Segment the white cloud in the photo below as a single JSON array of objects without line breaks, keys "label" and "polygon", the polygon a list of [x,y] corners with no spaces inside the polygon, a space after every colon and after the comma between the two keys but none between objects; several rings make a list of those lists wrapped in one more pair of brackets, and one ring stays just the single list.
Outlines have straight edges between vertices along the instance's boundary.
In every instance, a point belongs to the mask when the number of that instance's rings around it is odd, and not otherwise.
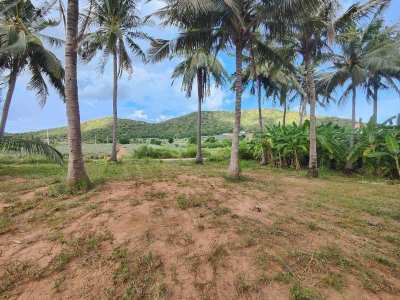
[{"label": "white cloud", "polygon": [[149,119],[148,115],[142,110],[136,110],[132,112],[129,116],[129,118],[134,119],[132,120],[147,121]]},{"label": "white cloud", "polygon": [[211,91],[211,93],[210,97],[207,98],[204,105],[204,110],[214,111],[216,110],[220,110],[223,108],[225,95],[223,91],[221,89],[217,88],[213,88]]},{"label": "white cloud", "polygon": [[170,119],[174,118],[174,116],[161,115],[154,120],[156,123],[157,121],[157,123],[166,121]]}]

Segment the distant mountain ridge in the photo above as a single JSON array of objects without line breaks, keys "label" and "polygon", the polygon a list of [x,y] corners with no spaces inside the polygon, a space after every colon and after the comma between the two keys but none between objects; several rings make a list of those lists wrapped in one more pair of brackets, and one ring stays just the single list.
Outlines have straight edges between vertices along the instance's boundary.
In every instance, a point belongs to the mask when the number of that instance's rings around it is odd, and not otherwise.
[{"label": "distant mountain ridge", "polygon": [[[196,132],[197,113],[193,113],[171,119],[158,123],[151,123],[126,119],[119,119],[119,139],[154,138],[183,138],[195,136]],[[220,111],[207,111],[203,113],[203,136],[212,136],[232,132],[234,116],[234,112]],[[82,137],[85,142],[92,143],[95,139],[99,143],[104,143],[111,140],[112,122],[112,117],[93,120],[82,123]],[[242,129],[249,132],[257,131],[258,126],[258,110],[244,110],[242,113]],[[278,110],[264,109],[263,114],[264,120],[266,125],[277,124],[282,121],[283,116],[283,112]],[[67,139],[67,127],[59,127],[61,128],[49,129],[49,137],[53,140],[63,141]],[[331,122],[333,123],[346,126],[350,125],[350,120],[331,117],[320,117],[318,122],[325,123]],[[47,130],[22,133],[17,135],[28,138],[30,137],[45,139],[47,136]],[[299,116],[297,112],[287,112],[287,124],[299,122]]]}]

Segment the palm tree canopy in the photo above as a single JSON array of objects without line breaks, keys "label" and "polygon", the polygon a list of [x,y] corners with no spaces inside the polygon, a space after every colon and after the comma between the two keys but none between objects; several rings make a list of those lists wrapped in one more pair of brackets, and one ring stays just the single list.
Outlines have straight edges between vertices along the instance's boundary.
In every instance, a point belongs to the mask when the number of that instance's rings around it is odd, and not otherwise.
[{"label": "palm tree canopy", "polygon": [[187,98],[191,97],[193,85],[196,77],[200,77],[197,82],[202,85],[200,88],[201,92],[199,97],[202,102],[206,96],[210,95],[211,81],[212,80],[216,86],[222,86],[228,77],[228,74],[216,57],[204,50],[198,50],[193,53],[188,54],[185,60],[178,64],[173,73],[172,78],[174,81],[178,78],[182,77],[182,90],[186,92]]},{"label": "palm tree canopy", "polygon": [[80,54],[85,62],[91,61],[98,51],[102,52],[102,61],[101,65],[103,69],[110,54],[116,54],[118,57],[118,62],[119,76],[121,76],[123,71],[127,71],[128,73],[132,73],[132,62],[128,54],[128,49],[145,61],[145,54],[137,42],[137,39],[151,39],[148,35],[139,29],[147,23],[147,19],[143,19],[139,17],[137,9],[137,0],[98,0],[93,2],[93,11],[91,15],[91,24],[97,26],[94,32],[86,34],[83,38],[82,44],[80,50]]},{"label": "palm tree canopy", "polygon": [[[376,85],[383,87],[388,87],[389,85],[399,92],[396,84],[392,78],[400,79],[400,54],[398,51],[399,43],[394,39],[396,32],[394,28],[387,28],[383,30],[383,22],[379,19],[374,19],[365,29],[358,29],[355,24],[351,26],[344,32],[337,37],[337,41],[341,49],[340,53],[332,55],[333,66],[331,67],[332,71],[327,72],[322,75],[322,81],[324,82],[327,94],[331,94],[334,89],[349,82],[348,86],[345,90],[339,101],[344,101],[352,90],[362,85],[367,88],[367,94],[372,95],[371,88]],[[386,80],[387,86],[382,81]]]},{"label": "palm tree canopy", "polygon": [[163,25],[172,25],[178,27],[181,31],[177,38],[172,40],[164,40],[160,39],[153,41],[150,56],[153,61],[159,61],[169,56],[173,53],[180,53],[200,48],[207,48],[212,47],[218,51],[228,49],[234,45],[238,45],[243,49],[248,49],[252,43],[256,40],[259,34],[258,30],[270,21],[275,20],[276,27],[285,27],[285,22],[290,18],[295,19],[300,12],[310,9],[316,5],[323,2],[322,0],[230,0],[166,0],[166,5],[155,14],[163,20]]},{"label": "palm tree canopy", "polygon": [[58,46],[62,44],[62,40],[42,33],[46,28],[57,26],[59,22],[46,17],[55,2],[47,3],[42,7],[36,7],[28,0],[21,0],[17,1],[7,0],[1,2],[0,7],[1,14],[0,19],[0,73],[8,70],[19,73],[26,69],[30,70],[31,76],[28,87],[36,91],[41,105],[44,105],[48,94],[48,88],[43,74],[46,76],[62,97],[64,97],[64,70],[61,63],[53,53],[47,49],[42,40],[49,42],[52,45]]}]

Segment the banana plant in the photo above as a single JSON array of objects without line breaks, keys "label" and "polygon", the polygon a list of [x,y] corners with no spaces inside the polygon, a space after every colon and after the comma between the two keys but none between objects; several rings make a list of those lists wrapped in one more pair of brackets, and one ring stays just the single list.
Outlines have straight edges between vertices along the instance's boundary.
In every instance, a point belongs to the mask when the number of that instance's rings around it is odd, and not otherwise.
[{"label": "banana plant", "polygon": [[330,168],[338,169],[344,167],[346,163],[347,154],[350,150],[348,140],[352,133],[349,128],[341,127],[330,123],[318,126],[317,145],[321,163],[328,162]]},{"label": "banana plant", "polygon": [[372,166],[376,172],[385,175],[393,174],[394,170],[400,177],[399,166],[399,153],[400,131],[395,127],[376,126],[373,117],[366,127],[359,129],[357,136],[357,143],[348,156],[348,160],[353,163],[357,161],[362,161],[362,165],[364,169]]},{"label": "banana plant", "polygon": [[367,154],[369,158],[392,158],[395,163],[397,173],[400,178],[400,150],[399,139],[396,135],[394,131],[393,133],[389,133],[384,136],[384,143],[381,145],[383,146],[381,150]]}]

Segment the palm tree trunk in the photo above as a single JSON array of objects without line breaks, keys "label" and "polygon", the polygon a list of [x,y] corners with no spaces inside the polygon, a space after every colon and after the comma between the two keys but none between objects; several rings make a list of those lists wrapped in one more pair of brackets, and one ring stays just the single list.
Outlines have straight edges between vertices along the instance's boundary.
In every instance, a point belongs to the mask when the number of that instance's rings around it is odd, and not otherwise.
[{"label": "palm tree trunk", "polygon": [[259,78],[257,81],[257,91],[258,109],[259,121],[260,131],[263,132],[264,128],[262,112],[262,94],[261,85],[261,81]]},{"label": "palm tree trunk", "polygon": [[286,96],[283,104],[284,106],[283,121],[283,127],[287,126],[286,125],[287,111],[287,109]]},{"label": "palm tree trunk", "polygon": [[378,122],[378,88],[376,87],[374,87],[373,96],[373,119],[376,125]]},{"label": "palm tree trunk", "polygon": [[235,178],[239,178],[240,174],[239,157],[239,139],[241,124],[241,102],[243,86],[242,85],[242,75],[243,49],[242,40],[239,38],[236,43],[236,77],[235,90],[236,94],[235,107],[235,115],[233,132],[232,139],[232,143],[231,156],[230,163],[228,171],[229,175]]},{"label": "palm tree trunk", "polygon": [[316,119],[316,92],[314,78],[314,72],[312,62],[311,54],[307,53],[305,56],[306,78],[307,95],[309,99],[310,107],[310,133],[309,137],[310,141],[309,158],[309,169],[308,174],[312,177],[318,177],[317,144]]},{"label": "palm tree trunk", "polygon": [[8,88],[3,108],[0,126],[0,137],[4,136],[7,121],[11,102],[15,88],[18,73],[14,67],[11,71],[10,76],[9,74]]},{"label": "palm tree trunk", "polygon": [[77,74],[77,34],[78,28],[79,6],[78,0],[68,0],[66,37],[65,54],[65,92],[66,110],[68,122],[69,161],[68,166],[68,173],[67,182],[71,185],[88,185],[90,182],[85,170],[82,150],[81,139],[80,114],[78,97]]},{"label": "palm tree trunk", "polygon": [[203,163],[202,146],[202,111],[203,91],[203,75],[201,70],[198,70],[197,74],[198,88],[198,108],[197,129],[197,146],[196,163],[201,164]]},{"label": "palm tree trunk", "polygon": [[354,146],[355,140],[356,121],[356,90],[357,89],[353,88],[352,94],[352,132],[350,144],[351,148]]},{"label": "palm tree trunk", "polygon": [[300,105],[299,114],[299,124],[302,125],[303,125],[304,121],[304,116],[306,108],[306,101],[305,103],[304,97],[302,97]]},{"label": "palm tree trunk", "polygon": [[113,113],[112,134],[112,146],[111,161],[117,162],[117,129],[118,123],[117,108],[118,86],[118,69],[117,54],[118,53],[114,52],[113,57],[113,100],[112,98],[113,104]]},{"label": "palm tree trunk", "polygon": [[396,166],[398,173],[399,179],[400,177],[400,162],[398,158],[395,158]]},{"label": "palm tree trunk", "polygon": [[[356,119],[356,88],[353,88],[352,93],[352,133],[350,139],[350,148],[351,150],[354,146],[355,142]],[[345,170],[348,172],[349,172],[352,170],[353,166],[351,162],[349,161],[346,162]]]},{"label": "palm tree trunk", "polygon": [[[264,130],[264,125],[262,113],[262,98],[261,81],[259,78],[257,81],[257,89],[258,105],[259,123],[260,129],[260,133],[263,134]],[[260,163],[262,165],[267,165],[268,158],[267,157],[267,152],[265,148],[265,147],[262,146],[261,160]]]}]

